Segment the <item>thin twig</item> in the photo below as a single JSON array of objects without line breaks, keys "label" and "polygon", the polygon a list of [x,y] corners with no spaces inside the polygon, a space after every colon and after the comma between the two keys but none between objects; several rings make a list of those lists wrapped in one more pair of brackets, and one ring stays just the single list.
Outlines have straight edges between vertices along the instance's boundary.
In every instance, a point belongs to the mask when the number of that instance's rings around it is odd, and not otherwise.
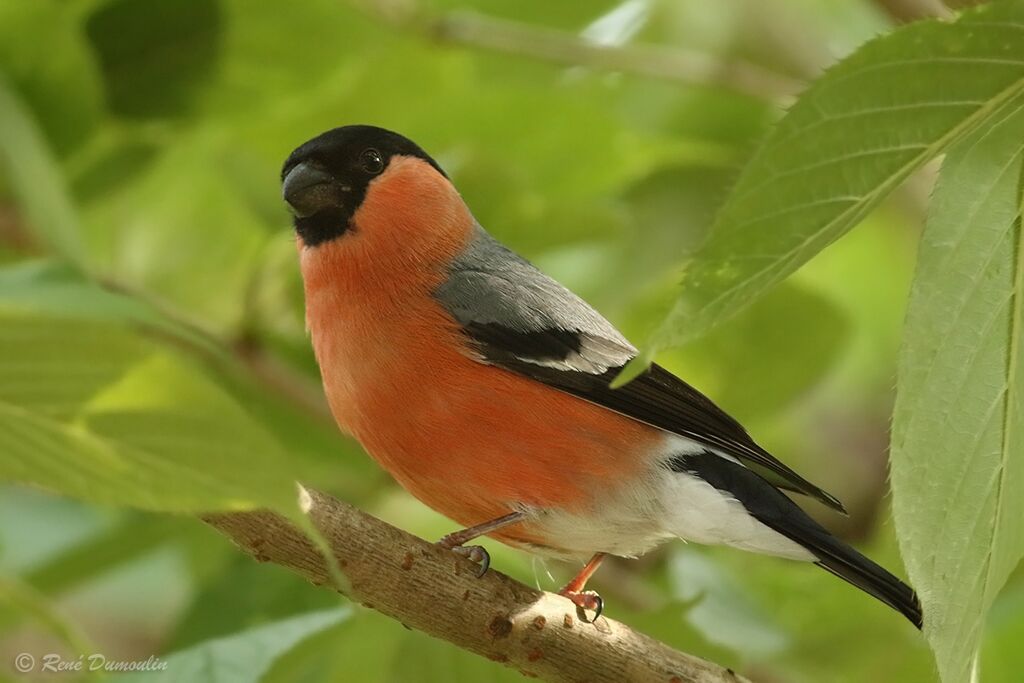
[{"label": "thin twig", "polygon": [[940,0],[874,0],[876,4],[897,22],[904,23],[915,21],[927,18],[936,18],[949,19],[955,14]]},{"label": "thin twig", "polygon": [[[558,683],[589,681],[593,683],[742,683],[747,680],[726,668],[673,649],[618,622],[602,617],[592,624],[581,620],[574,607],[567,599],[529,587],[493,570],[478,580],[475,565],[449,551],[404,532],[327,495],[309,491],[308,515],[334,552],[351,588],[349,597],[404,624],[532,676]],[[325,561],[307,537],[281,516],[267,511],[210,514],[204,519],[260,561],[272,562],[293,570],[316,585],[331,586]]]},{"label": "thin twig", "polygon": [[739,61],[726,61],[703,54],[674,47],[645,44],[610,46],[590,42],[573,33],[469,12],[453,12],[435,16],[423,14],[414,3],[391,0],[352,0],[356,6],[383,22],[400,29],[414,32],[429,40],[520,56],[558,64],[627,73],[694,86],[713,86],[724,87],[752,97],[774,101],[791,99],[805,87],[804,83],[750,63]]}]

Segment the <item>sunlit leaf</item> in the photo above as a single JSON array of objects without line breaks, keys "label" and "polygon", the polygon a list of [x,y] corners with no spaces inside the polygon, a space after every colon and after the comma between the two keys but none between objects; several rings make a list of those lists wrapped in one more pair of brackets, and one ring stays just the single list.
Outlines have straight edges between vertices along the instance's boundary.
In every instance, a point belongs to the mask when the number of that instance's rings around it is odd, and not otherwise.
[{"label": "sunlit leaf", "polygon": [[151,305],[124,293],[113,291],[83,277],[80,271],[57,262],[45,261],[25,261],[0,269],[0,312],[36,315],[49,315],[66,319],[72,319],[128,323],[153,333],[166,336],[211,353],[219,352],[212,340],[192,327],[170,319]]},{"label": "sunlit leaf", "polygon": [[840,356],[849,333],[847,321],[831,302],[809,289],[786,283],[704,337],[666,357],[666,365],[674,369],[678,367],[687,380],[714,397],[719,404],[742,420],[779,411],[803,396],[825,377]]},{"label": "sunlit leaf", "polygon": [[42,319],[3,317],[0,329],[0,417],[0,479],[31,484],[85,500],[157,510],[196,511],[253,507],[261,504],[286,510],[292,507],[295,494],[286,457],[270,437],[225,394],[187,364],[107,326]]},{"label": "sunlit leaf", "polygon": [[444,681],[492,681],[496,683],[517,683],[523,680],[523,675],[517,671],[462,649],[452,647],[448,644],[418,632],[406,633],[404,640],[391,660],[388,674],[382,679],[387,683],[402,683],[413,680]]},{"label": "sunlit leaf", "polygon": [[945,683],[967,682],[983,632],[985,616],[1007,578],[1024,554],[1024,316],[1024,270],[1021,263],[1020,193],[1024,155],[1024,97],[1019,97],[997,110],[994,127],[979,132],[950,151],[943,165],[922,242],[908,311],[893,426],[892,475],[896,529],[909,574],[922,599],[927,635]]},{"label": "sunlit leaf", "polygon": [[0,602],[4,607],[4,611],[28,618],[71,648],[81,652],[90,652],[95,650],[86,637],[82,635],[77,627],[55,609],[46,596],[30,585],[16,578],[0,575]]},{"label": "sunlit leaf", "polygon": [[68,3],[57,0],[0,0],[0,69],[31,111],[55,152],[61,155],[75,150],[84,142],[99,123],[104,113],[102,80],[90,47],[79,29],[77,9]]},{"label": "sunlit leaf", "polygon": [[691,604],[684,617],[712,643],[728,647],[748,657],[761,657],[781,651],[787,644],[788,636],[771,617],[762,605],[758,605],[743,589],[724,567],[718,565],[698,550],[678,549],[672,556],[670,575],[676,597]]},{"label": "sunlit leaf", "polygon": [[67,192],[66,183],[34,118],[0,71],[0,171],[6,176],[30,229],[37,233],[41,240],[68,260],[81,264],[84,258],[84,249],[80,239],[78,219]]},{"label": "sunlit leaf", "polygon": [[[159,490],[148,493],[129,481],[120,492],[73,478],[75,470],[91,471],[98,482],[118,474],[73,453],[23,451],[28,462],[9,461],[0,470],[13,478],[93,500],[115,502],[155,509],[214,509],[226,505],[229,488],[237,504],[262,502],[276,505],[295,496],[290,482],[299,479],[314,485],[352,474],[352,467],[366,468],[369,462],[357,455],[337,437],[336,429],[273,399],[213,340],[183,324],[168,319],[150,305],[84,280],[77,272],[51,263],[27,262],[0,270],[0,404],[5,404],[10,420],[23,413],[24,420],[63,442],[110,450],[132,476],[140,476]],[[33,476],[30,471],[47,463],[64,474],[48,482],[44,470]],[[229,486],[204,504],[200,501],[218,487],[217,481]],[[154,494],[149,503],[139,498]],[[196,476],[207,482],[198,486]]]},{"label": "sunlit leaf", "polygon": [[95,578],[139,559],[164,544],[182,535],[182,520],[168,516],[146,515],[126,512],[123,518],[108,529],[64,550],[41,565],[33,568],[27,575],[28,581],[38,589],[53,594],[64,592],[87,583]]},{"label": "sunlit leaf", "polygon": [[744,172],[718,218],[709,240],[690,257],[685,267],[680,298],[654,341],[655,346],[671,345],[698,336],[775,285],[855,225],[911,173],[981,125],[992,122],[1000,105],[1024,90],[1024,63],[1020,49],[1024,2],[1009,0],[967,12],[957,23],[919,22],[873,41],[836,66],[809,88],[765,141]]},{"label": "sunlit leaf", "polygon": [[214,637],[226,635],[241,627],[250,627],[294,616],[301,613],[336,606],[340,600],[338,595],[315,586],[287,569],[273,565],[253,562],[250,557],[235,553],[233,558],[215,578],[201,587],[178,622],[167,649],[180,649]]},{"label": "sunlit leaf", "polygon": [[262,626],[221,638],[209,640],[161,659],[165,669],[157,671],[144,671],[120,677],[118,681],[135,681],[139,683],[175,683],[179,681],[189,681],[193,683],[234,683],[238,681],[258,681],[270,668],[276,659],[305,639],[348,619],[352,612],[348,607],[310,613]]},{"label": "sunlit leaf", "polygon": [[[268,236],[264,224],[226,177],[226,151],[236,143],[225,131],[206,128],[179,136],[175,145],[166,148],[115,192],[85,206],[82,215],[89,234],[90,253],[105,272],[116,273],[117,280],[139,289],[155,292],[194,319],[203,321],[209,330],[229,334],[235,330],[245,312],[242,304]],[[268,168],[263,175],[265,194],[278,196],[276,169]],[[290,238],[283,209],[277,238],[286,243]]]},{"label": "sunlit leaf", "polygon": [[312,683],[323,680],[345,681],[357,677],[361,683],[382,683],[382,665],[390,660],[403,636],[401,627],[394,628],[394,622],[378,613],[356,608],[354,614],[336,627],[327,629],[306,639],[281,656],[262,679],[260,683]]},{"label": "sunlit leaf", "polygon": [[983,681],[997,683],[1012,683],[1020,677],[1020,673],[1024,668],[1024,650],[1019,646],[1024,640],[1024,582],[1019,581],[1014,585],[1008,586],[993,607],[986,628],[986,639],[982,654],[980,669]]}]

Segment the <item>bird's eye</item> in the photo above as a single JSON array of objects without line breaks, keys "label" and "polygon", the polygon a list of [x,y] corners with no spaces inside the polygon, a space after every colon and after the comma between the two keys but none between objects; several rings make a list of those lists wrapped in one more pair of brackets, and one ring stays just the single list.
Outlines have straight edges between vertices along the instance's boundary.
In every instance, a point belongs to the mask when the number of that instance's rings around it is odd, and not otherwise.
[{"label": "bird's eye", "polygon": [[360,156],[360,164],[364,171],[372,175],[380,174],[384,167],[384,163],[381,154],[375,149],[370,148],[363,151]]}]

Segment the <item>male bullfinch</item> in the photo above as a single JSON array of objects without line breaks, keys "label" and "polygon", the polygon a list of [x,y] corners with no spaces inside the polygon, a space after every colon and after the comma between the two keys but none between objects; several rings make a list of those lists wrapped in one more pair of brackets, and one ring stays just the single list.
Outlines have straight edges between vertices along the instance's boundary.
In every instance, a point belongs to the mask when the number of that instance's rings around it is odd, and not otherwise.
[{"label": "male bullfinch", "polygon": [[283,196],[293,212],[306,300],[306,319],[330,408],[341,430],[353,436],[405,488],[430,507],[467,527],[442,539],[441,544],[487,565],[483,548],[463,545],[483,534],[542,555],[590,561],[561,592],[581,608],[600,611],[603,602],[584,585],[606,554],[635,558],[672,537],[813,562],[891,606],[920,628],[923,614],[913,589],[833,536],[782,492],[799,492],[843,512],[841,503],[768,453],[739,424],[700,392],[657,365],[620,389],[608,384],[637,351],[610,323],[584,301],[492,238],[476,221],[440,165],[409,139],[378,127],[355,125],[333,129],[296,148],[282,168]]}]

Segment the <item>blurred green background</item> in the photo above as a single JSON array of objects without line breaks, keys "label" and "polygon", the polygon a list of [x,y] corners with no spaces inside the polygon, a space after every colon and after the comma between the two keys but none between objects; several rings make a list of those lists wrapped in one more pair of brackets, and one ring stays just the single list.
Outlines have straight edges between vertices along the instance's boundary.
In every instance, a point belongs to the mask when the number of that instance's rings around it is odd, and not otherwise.
[{"label": "blurred green background", "polygon": [[[704,237],[714,211],[756,143],[804,81],[902,18],[900,3],[818,0],[668,0],[432,2],[315,0],[289,5],[228,0],[0,0],[0,266],[44,269],[58,282],[65,274],[55,262],[74,262],[107,287],[140,299],[195,334],[198,347],[173,350],[236,400],[287,446],[296,475],[408,530],[435,539],[454,526],[413,500],[337,432],[326,411],[304,325],[294,243],[279,195],[278,169],[292,147],[333,126],[364,122],[392,128],[419,142],[447,170],[484,227],[590,301],[638,343],[654,329],[672,301],[684,253]],[[0,676],[21,680],[9,666],[17,652],[97,652],[125,660],[208,646],[215,662],[269,637],[276,645],[216,680],[308,681],[519,680],[519,675],[356,607],[346,607],[291,638],[274,631],[342,601],[275,566],[257,565],[195,519],[80,503],[25,487],[0,487]],[[769,449],[844,501],[852,514],[842,519],[808,503],[821,522],[901,574],[886,503],[886,453],[896,351],[929,182],[919,177],[858,228],[765,298],[707,338],[659,358],[740,418]],[[758,681],[930,681],[935,677],[924,642],[897,614],[816,568],[734,552],[675,543],[638,561],[612,561],[593,579],[612,615],[676,647],[731,666]],[[985,681],[1019,681],[1024,584],[1018,572],[994,610],[984,651]],[[552,590],[575,570],[490,544],[496,568]],[[93,338],[68,345],[94,344],[99,358],[112,342]]]}]

